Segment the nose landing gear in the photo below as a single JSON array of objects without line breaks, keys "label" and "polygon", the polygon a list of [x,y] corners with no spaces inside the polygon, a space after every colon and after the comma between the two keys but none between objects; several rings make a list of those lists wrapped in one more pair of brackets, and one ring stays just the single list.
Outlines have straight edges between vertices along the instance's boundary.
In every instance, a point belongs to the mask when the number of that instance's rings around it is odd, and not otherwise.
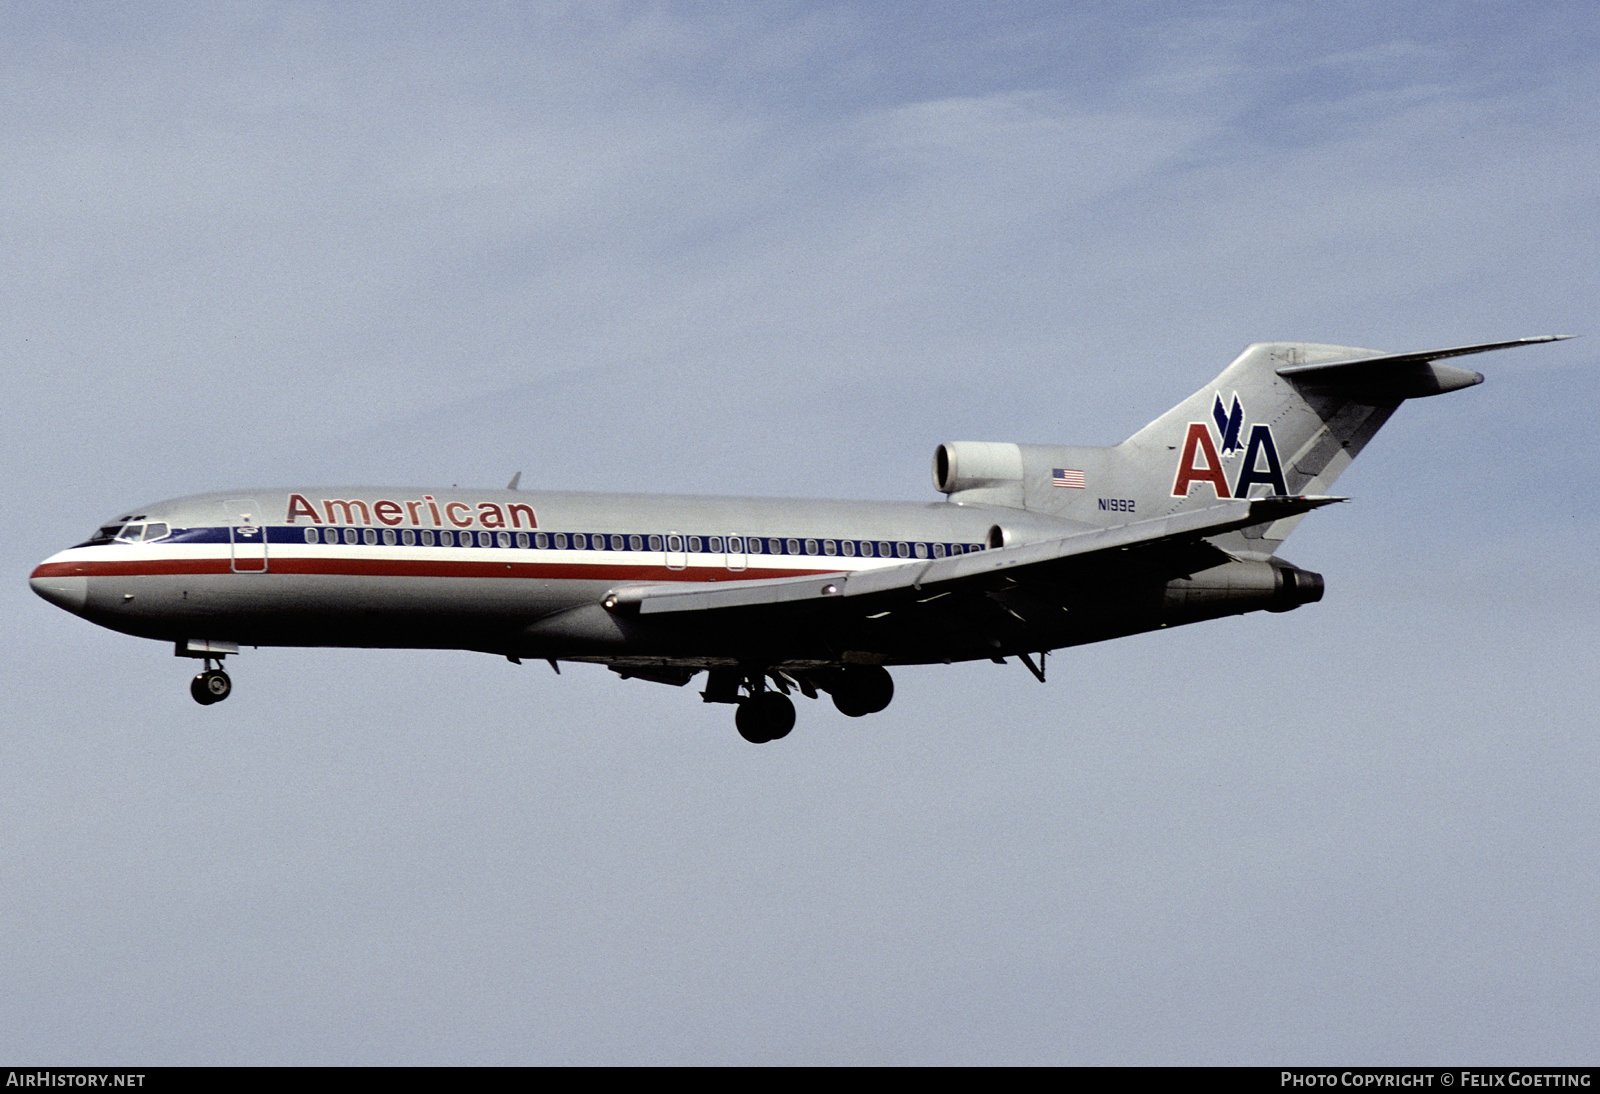
[{"label": "nose landing gear", "polygon": [[207,668],[192,679],[190,686],[190,692],[193,699],[201,705],[210,705],[226,699],[231,693],[231,680],[227,673],[220,667],[220,660],[215,668],[211,667],[212,663],[209,657],[206,661]]}]

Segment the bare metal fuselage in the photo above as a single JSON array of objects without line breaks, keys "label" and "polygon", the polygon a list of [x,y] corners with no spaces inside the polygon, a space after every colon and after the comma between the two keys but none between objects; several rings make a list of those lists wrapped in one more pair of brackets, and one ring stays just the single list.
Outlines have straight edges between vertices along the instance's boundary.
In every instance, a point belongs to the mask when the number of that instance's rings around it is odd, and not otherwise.
[{"label": "bare metal fuselage", "polygon": [[94,622],[129,635],[176,642],[213,638],[248,646],[336,646],[470,649],[522,657],[709,666],[760,663],[774,665],[840,662],[910,663],[994,656],[989,639],[962,643],[959,634],[905,630],[884,619],[854,635],[831,632],[827,618],[797,619],[777,633],[761,619],[723,619],[712,629],[696,618],[630,619],[597,608],[608,592],[629,586],[749,582],[867,571],[980,551],[1001,535],[1010,541],[1081,532],[1083,524],[986,506],[781,499],[364,488],[208,494],[140,507],[117,522],[165,532],[158,538],[84,544],[58,553],[36,569],[32,584],[44,597]]}]

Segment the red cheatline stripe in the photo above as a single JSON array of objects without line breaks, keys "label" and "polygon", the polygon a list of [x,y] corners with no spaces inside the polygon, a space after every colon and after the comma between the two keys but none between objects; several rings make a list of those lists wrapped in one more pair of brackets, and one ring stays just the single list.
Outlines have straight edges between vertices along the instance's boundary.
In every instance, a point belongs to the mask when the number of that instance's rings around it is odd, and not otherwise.
[{"label": "red cheatline stripe", "polygon": [[[672,570],[664,566],[571,564],[506,562],[447,562],[430,560],[285,558],[271,557],[268,574],[397,577],[460,577],[606,581],[629,580],[711,582],[723,580],[756,580],[839,573],[846,571],[811,569],[749,569],[738,571],[705,567]],[[31,577],[173,576],[235,573],[232,563],[227,558],[45,563],[36,568]],[[264,571],[248,568],[261,560],[240,559],[241,574],[259,574]]]}]

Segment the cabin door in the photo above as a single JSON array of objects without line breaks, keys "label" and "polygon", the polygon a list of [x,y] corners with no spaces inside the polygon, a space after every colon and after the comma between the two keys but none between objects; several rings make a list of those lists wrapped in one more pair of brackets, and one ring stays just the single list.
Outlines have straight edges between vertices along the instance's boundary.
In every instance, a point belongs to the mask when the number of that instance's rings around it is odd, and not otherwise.
[{"label": "cabin door", "polygon": [[260,506],[252,499],[231,499],[227,503],[232,571],[242,573],[266,573],[269,567],[266,529],[260,518]]}]

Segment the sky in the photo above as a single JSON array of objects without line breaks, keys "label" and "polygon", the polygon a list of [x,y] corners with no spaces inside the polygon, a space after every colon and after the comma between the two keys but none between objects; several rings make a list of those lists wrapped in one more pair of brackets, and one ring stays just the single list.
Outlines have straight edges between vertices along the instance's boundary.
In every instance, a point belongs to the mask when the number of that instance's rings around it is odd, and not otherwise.
[{"label": "sky", "polygon": [[[5,354],[3,684],[10,697],[0,782],[0,1044],[13,1061],[46,1064],[1592,1064],[1600,1053],[1600,864],[1596,545],[1600,36],[1588,3],[1333,3],[959,4],[45,4],[0,6],[0,334]],[[1114,444],[1208,381],[1249,342],[1293,339],[1404,351],[1545,334],[1592,336],[1472,359],[1486,385],[1404,406],[1338,485],[1355,501],[1310,515],[1281,554],[1327,579],[1322,603],[1058,652],[1043,687],[1015,662],[898,669],[893,706],[861,721],[806,701],[788,739],[756,748],[690,689],[458,652],[252,649],[229,661],[234,696],[201,709],[169,647],[98,629],[33,597],[24,579],[35,564],[131,506],[215,489],[353,483],[541,488],[935,500],[929,458],[945,440]]]}]

